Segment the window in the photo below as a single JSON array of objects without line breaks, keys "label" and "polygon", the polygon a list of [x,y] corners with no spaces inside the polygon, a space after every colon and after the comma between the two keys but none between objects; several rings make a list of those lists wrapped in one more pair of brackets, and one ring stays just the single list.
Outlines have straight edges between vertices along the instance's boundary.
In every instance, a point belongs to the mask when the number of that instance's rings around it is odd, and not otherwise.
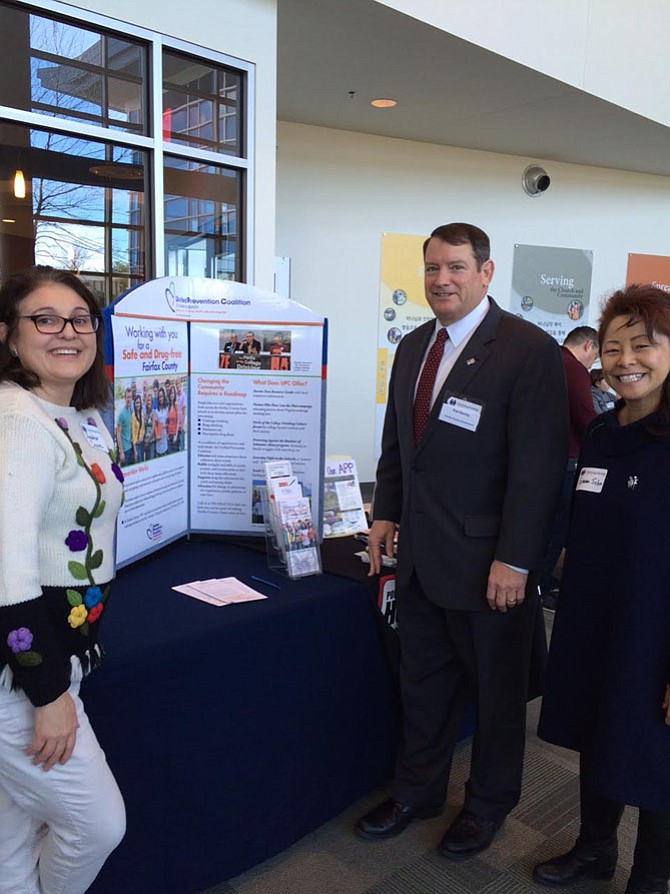
[{"label": "window", "polygon": [[5,124],[0,127],[0,157],[9,160],[0,162],[0,180],[13,184],[15,162],[25,172],[26,196],[18,199],[9,189],[2,199],[2,222],[0,226],[0,262],[4,274],[35,263],[46,264],[80,273],[103,303],[146,279],[145,216],[144,190],[146,178],[147,152],[50,130],[42,130],[19,124]]},{"label": "window", "polygon": [[84,26],[61,21],[49,16],[5,5],[0,8],[0,22],[5,44],[10,37],[19,63],[12,67],[11,76],[0,77],[0,102],[4,105],[68,120],[98,124],[104,127],[146,134],[146,47],[141,42],[107,34]]},{"label": "window", "polygon": [[238,141],[240,110],[241,78],[239,74],[221,66],[209,64],[185,55],[163,51],[163,133],[166,140],[234,155],[241,155],[241,147]]},{"label": "window", "polygon": [[166,272],[170,275],[186,275],[222,279],[239,279],[237,227],[240,185],[239,175],[222,166],[207,165],[165,155],[164,183],[165,187],[165,232]]},{"label": "window", "polygon": [[[3,52],[0,56],[0,179],[7,185],[0,192],[0,277],[37,262],[79,272],[105,304],[148,277],[171,274],[243,280],[247,262],[240,222],[245,219],[249,143],[244,119],[253,66],[186,45],[135,28],[133,34],[115,32],[108,21],[87,12],[85,22],[57,12],[61,6],[51,2],[46,10],[0,0],[0,31],[3,35]],[[158,84],[151,84],[151,55],[160,60]],[[19,171],[25,185],[25,195],[13,185]]]}]

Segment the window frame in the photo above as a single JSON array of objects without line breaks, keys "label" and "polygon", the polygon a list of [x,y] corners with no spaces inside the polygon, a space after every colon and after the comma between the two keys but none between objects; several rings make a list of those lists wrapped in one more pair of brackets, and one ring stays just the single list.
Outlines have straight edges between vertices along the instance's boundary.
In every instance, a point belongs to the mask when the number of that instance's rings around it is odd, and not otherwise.
[{"label": "window frame", "polygon": [[[253,211],[254,206],[255,110],[255,64],[247,61],[87,10],[79,10],[55,0],[44,0],[39,4],[25,0],[10,0],[9,5],[37,15],[44,14],[75,26],[91,26],[112,35],[131,37],[146,44],[148,56],[146,94],[148,135],[140,134],[36,112],[0,105],[0,120],[45,130],[62,131],[65,127],[74,135],[143,150],[148,153],[147,176],[145,187],[145,231],[147,246],[145,274],[148,279],[166,276],[164,195],[164,154],[224,167],[240,173],[240,206],[237,210],[237,239],[239,243],[241,280],[248,282],[254,268]],[[185,54],[205,62],[230,68],[241,75],[239,107],[241,112],[240,156],[193,147],[163,139],[163,95],[162,58],[163,50]]]}]

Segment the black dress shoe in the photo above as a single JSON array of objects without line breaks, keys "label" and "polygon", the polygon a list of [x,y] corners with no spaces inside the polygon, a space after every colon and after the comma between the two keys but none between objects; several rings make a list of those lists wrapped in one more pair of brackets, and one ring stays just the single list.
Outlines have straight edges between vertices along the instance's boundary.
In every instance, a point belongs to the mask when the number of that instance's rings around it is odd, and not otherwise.
[{"label": "black dress shoe", "polygon": [[637,875],[634,869],[625,890],[624,894],[667,894],[668,890],[668,879],[665,875],[661,876],[654,876],[647,874],[643,876]]},{"label": "black dress shoe", "polygon": [[451,859],[466,859],[481,852],[490,846],[497,831],[502,824],[502,820],[489,820],[480,818],[465,810],[458,815],[445,834],[438,849],[442,855]]},{"label": "black dress shoe", "polygon": [[533,879],[540,883],[555,886],[562,886],[571,884],[584,876],[596,879],[611,879],[615,871],[618,854],[617,844],[614,842],[602,848],[596,849],[576,843],[572,850],[549,861],[536,865],[533,871]]},{"label": "black dress shoe", "polygon": [[389,798],[359,819],[355,826],[355,831],[358,836],[367,839],[384,839],[393,837],[401,833],[413,819],[425,819],[435,817],[442,813],[443,806],[414,807],[401,803]]},{"label": "black dress shoe", "polygon": [[668,880],[666,875],[636,875],[634,868],[633,873],[630,878],[623,894],[668,894]]}]

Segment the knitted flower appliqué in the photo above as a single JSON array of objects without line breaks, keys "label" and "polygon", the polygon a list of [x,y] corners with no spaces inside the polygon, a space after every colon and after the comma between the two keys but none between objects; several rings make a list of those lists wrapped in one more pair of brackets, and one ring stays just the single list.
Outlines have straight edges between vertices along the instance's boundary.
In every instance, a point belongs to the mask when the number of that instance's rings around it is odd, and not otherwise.
[{"label": "knitted flower appliqu\u00e9", "polygon": [[27,667],[31,667],[36,666],[42,663],[42,656],[37,652],[31,649],[34,637],[29,628],[24,627],[20,627],[8,633],[7,640],[7,644],[13,653],[18,664]]},{"label": "knitted flower appliqu\u00e9", "polygon": [[68,617],[68,622],[72,628],[77,628],[84,624],[87,620],[87,611],[84,605],[80,605],[74,606],[71,610]]},{"label": "knitted flower appliqu\u00e9", "polygon": [[14,654],[24,652],[29,650],[33,641],[33,634],[27,627],[20,627],[10,632],[7,638],[7,644]]},{"label": "knitted flower appliqu\u00e9", "polygon": [[103,594],[99,586],[90,586],[84,595],[84,605],[89,609],[93,608],[103,600]]},{"label": "knitted flower appliqu\u00e9", "polygon": [[76,590],[67,588],[66,593],[68,602],[71,608],[68,618],[68,622],[73,629],[78,629],[84,636],[89,634],[89,625],[97,621],[104,610],[104,604],[109,592],[108,586],[103,589],[96,585],[92,585],[87,588],[83,596]]},{"label": "knitted flower appliqu\u00e9", "polygon": [[90,624],[98,620],[104,609],[104,605],[100,602],[90,608],[87,619]]},{"label": "knitted flower appliqu\u00e9", "polygon": [[83,551],[87,547],[89,540],[88,535],[79,530],[71,530],[65,540],[65,543],[69,548],[73,552]]},{"label": "knitted flower appliqu\u00e9", "polygon": [[106,483],[106,478],[102,469],[97,463],[93,463],[90,468],[92,474],[97,482],[102,485]]}]

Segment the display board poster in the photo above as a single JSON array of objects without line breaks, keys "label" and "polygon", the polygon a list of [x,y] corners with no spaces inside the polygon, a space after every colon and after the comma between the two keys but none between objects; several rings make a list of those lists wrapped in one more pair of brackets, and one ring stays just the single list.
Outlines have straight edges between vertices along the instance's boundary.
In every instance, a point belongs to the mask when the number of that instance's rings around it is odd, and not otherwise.
[{"label": "display board poster", "polygon": [[265,484],[264,462],[288,460],[305,496],[312,499],[312,518],[320,518],[323,447],[322,414],[322,367],[323,327],[295,319],[242,325],[219,322],[191,324],[191,399],[192,403],[191,498],[191,527],[203,531],[264,532],[261,489]]},{"label": "display board poster", "polygon": [[650,284],[665,291],[670,293],[670,257],[664,256],[637,254],[629,253],[626,279],[626,285],[639,284]]},{"label": "display board poster", "polygon": [[124,477],[125,498],[117,524],[117,564],[122,565],[185,533],[188,527],[187,397],[188,391],[188,348],[186,323],[129,318],[115,315],[111,317],[114,345],[113,418],[114,436]]},{"label": "display board poster", "polygon": [[376,388],[375,455],[380,455],[381,437],[388,393],[388,387],[396,347],[403,336],[434,317],[425,298],[424,285],[423,250],[424,236],[384,233],[381,242],[381,255]]},{"label": "display board poster", "polygon": [[568,332],[580,325],[588,325],[593,263],[593,252],[588,250],[515,244],[510,308],[512,312],[542,328],[561,344]]},{"label": "display board poster", "polygon": [[[147,538],[156,546],[184,533],[264,534],[261,489],[265,485],[264,462],[289,460],[306,496],[311,498],[313,518],[320,520],[325,452],[325,319],[292,300],[239,283],[183,277],[166,277],[140,285],[115,302],[112,316],[115,419],[115,432],[130,451],[123,464],[127,485],[126,501],[119,521],[117,559],[120,565],[151,550],[143,548]],[[133,423],[131,409],[143,402],[152,428],[153,446],[138,452],[135,439],[138,422]],[[127,436],[127,415],[131,417],[130,442]],[[177,428],[174,423],[173,405],[177,405]]]}]

